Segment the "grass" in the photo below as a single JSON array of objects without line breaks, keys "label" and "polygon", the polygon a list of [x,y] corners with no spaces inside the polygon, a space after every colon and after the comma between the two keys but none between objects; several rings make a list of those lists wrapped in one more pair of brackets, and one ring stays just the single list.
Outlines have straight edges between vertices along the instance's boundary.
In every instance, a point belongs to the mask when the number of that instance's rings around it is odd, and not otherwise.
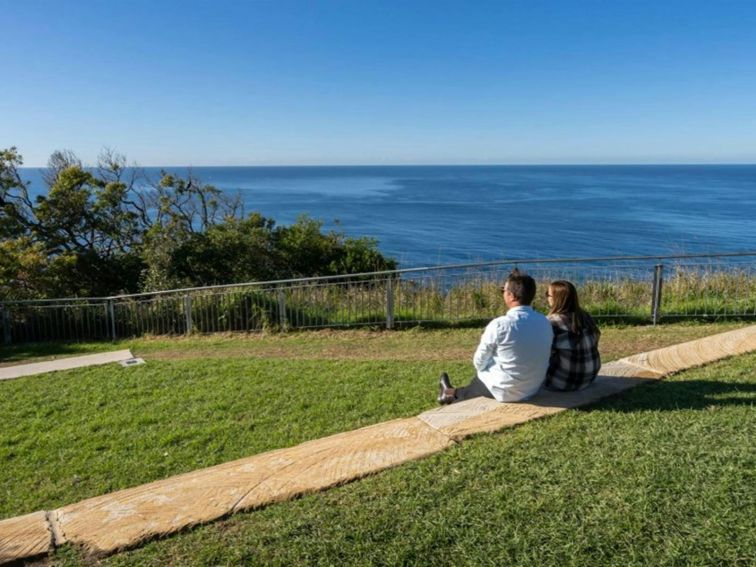
[{"label": "grass", "polygon": [[[668,564],[690,531],[705,539],[704,523],[712,530],[713,552],[733,560],[743,547],[724,535],[724,525],[736,533],[752,526],[742,514],[754,511],[745,480],[753,480],[753,380],[750,369],[756,359],[751,355],[692,372],[652,387],[641,388],[585,412],[573,412],[498,435],[480,437],[438,457],[414,463],[347,487],[225,520],[108,560],[117,564],[364,563],[587,563],[620,557],[627,565],[658,557]],[[111,365],[0,382],[0,412],[5,422],[0,434],[0,518],[54,507],[98,494],[400,416],[414,415],[432,406],[437,375],[443,368],[456,377],[467,377],[480,329],[413,330],[400,332],[332,331],[269,335],[142,339],[115,344],[31,345],[0,349],[3,362],[129,347],[149,364],[125,369]],[[734,328],[739,324],[678,324],[653,327],[603,327],[602,351],[606,360]],[[665,524],[681,515],[690,517],[672,534],[646,551],[654,522]],[[89,561],[75,549],[58,551],[54,559],[68,565]],[[714,505],[708,521],[700,507]],[[460,555],[467,546],[475,550],[471,556]]]},{"label": "grass", "polygon": [[[0,484],[0,518],[67,504],[88,497],[207,466],[398,417],[413,415],[431,406],[434,383],[443,365],[432,363],[231,359],[214,361],[211,365],[200,358],[175,361],[149,361],[147,365],[123,369],[114,365],[56,373],[2,384],[0,410],[5,422],[0,439],[0,462],[3,468]],[[450,366],[460,374],[465,363]]]},{"label": "grass", "polygon": [[[756,552],[756,504],[753,490],[756,466],[753,444],[756,428],[752,410],[756,395],[752,371],[756,355],[749,355],[686,372],[660,383],[643,386],[583,410],[572,411],[497,434],[478,436],[445,452],[336,489],[232,517],[104,559],[104,565],[399,565],[752,565]],[[57,552],[54,560],[61,565],[81,565],[93,560],[70,546]]]},{"label": "grass", "polygon": [[[138,336],[183,333],[187,327],[187,309],[193,330],[204,333],[285,330],[321,327],[384,327],[387,323],[387,296],[392,296],[394,326],[405,327],[421,323],[438,327],[479,326],[505,310],[500,287],[504,273],[438,274],[415,279],[392,280],[390,290],[386,279],[346,283],[297,284],[287,288],[275,286],[263,289],[226,288],[179,295],[170,294],[117,301],[114,308],[115,332],[120,336]],[[684,266],[667,266],[661,295],[660,316],[667,321],[682,318],[719,319],[752,318],[756,315],[756,278],[748,269]],[[652,319],[651,300],[653,286],[650,272],[625,271],[619,266],[615,272],[574,273],[536,269],[539,290],[533,305],[542,312],[548,310],[545,292],[552,277],[568,277],[577,280],[582,306],[594,316],[607,322],[646,323]],[[111,323],[102,304],[82,301],[54,307],[31,304],[8,304],[8,329],[15,342],[62,339],[88,339],[110,335]]]},{"label": "grass", "polygon": [[[468,329],[371,333],[365,331],[302,333],[288,335],[205,337],[182,339],[143,339],[110,346],[116,348],[130,347],[149,361],[146,365],[127,368],[109,365],[48,374],[0,383],[0,413],[5,419],[0,438],[0,518],[56,507],[92,496],[238,458],[394,418],[414,415],[432,406],[437,376],[443,369],[459,380],[471,375],[470,358],[480,331]],[[602,345],[605,360],[724,330],[733,325],[673,325],[661,327],[605,328]],[[35,358],[98,351],[108,344],[46,345],[5,348],[5,361],[33,354]]]},{"label": "grass", "polygon": [[[235,333],[170,337],[151,337],[119,340],[114,342],[25,343],[0,347],[0,367],[55,358],[130,348],[135,355],[166,360],[191,358],[246,357],[312,359],[469,361],[480,337],[482,328],[429,329],[417,326],[401,331],[347,330],[298,331],[284,334],[274,333],[259,333],[245,334]],[[601,350],[603,358],[607,361],[648,350],[746,326],[749,322],[718,322],[704,323],[692,321],[654,326],[646,325],[613,325],[601,324],[602,332]]]}]

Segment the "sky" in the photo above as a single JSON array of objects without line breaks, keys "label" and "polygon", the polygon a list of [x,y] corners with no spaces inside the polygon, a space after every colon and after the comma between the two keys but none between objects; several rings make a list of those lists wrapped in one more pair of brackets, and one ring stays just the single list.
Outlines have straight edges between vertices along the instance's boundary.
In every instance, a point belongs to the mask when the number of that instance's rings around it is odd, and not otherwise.
[{"label": "sky", "polygon": [[128,0],[0,0],[0,50],[4,56],[0,85],[0,148],[17,146],[27,166],[42,167],[55,149],[71,149],[90,165],[104,147],[115,149],[140,165],[254,165],[676,163],[756,163],[756,2],[732,0],[537,1],[289,0],[258,1]]}]

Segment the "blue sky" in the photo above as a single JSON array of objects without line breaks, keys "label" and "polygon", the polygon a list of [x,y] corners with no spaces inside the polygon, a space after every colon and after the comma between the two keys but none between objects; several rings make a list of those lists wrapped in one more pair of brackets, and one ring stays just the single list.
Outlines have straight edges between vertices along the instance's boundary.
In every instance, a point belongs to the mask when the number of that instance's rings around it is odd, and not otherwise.
[{"label": "blue sky", "polygon": [[457,1],[200,1],[73,1],[1,0],[3,69],[0,85],[0,147],[17,146],[30,167],[43,165],[52,151],[68,147],[91,164],[102,147],[112,147],[142,165],[589,163],[756,163],[756,1]]}]

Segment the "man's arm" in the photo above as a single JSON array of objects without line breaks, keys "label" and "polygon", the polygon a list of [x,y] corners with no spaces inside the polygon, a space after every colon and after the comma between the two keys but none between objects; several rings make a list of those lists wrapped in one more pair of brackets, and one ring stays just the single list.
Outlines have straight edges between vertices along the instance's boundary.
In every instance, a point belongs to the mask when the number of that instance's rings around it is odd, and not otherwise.
[{"label": "man's arm", "polygon": [[496,351],[496,346],[498,325],[496,320],[492,320],[487,326],[482,334],[480,342],[473,356],[473,364],[477,371],[484,371],[489,365]]}]

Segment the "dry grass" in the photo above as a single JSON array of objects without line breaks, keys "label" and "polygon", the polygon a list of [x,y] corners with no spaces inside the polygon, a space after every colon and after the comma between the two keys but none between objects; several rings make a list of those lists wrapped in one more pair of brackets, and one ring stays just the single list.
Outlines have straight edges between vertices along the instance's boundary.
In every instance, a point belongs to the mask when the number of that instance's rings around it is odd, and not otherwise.
[{"label": "dry grass", "polygon": [[[464,362],[470,361],[483,328],[441,329],[424,329],[419,327],[398,331],[372,330],[322,330],[285,333],[231,333],[184,337],[149,337],[115,342],[83,343],[46,343],[0,347],[0,367],[117,349],[130,348],[135,355],[157,360],[244,358],[314,360],[378,360]],[[652,326],[602,325],[601,354],[605,362],[633,354],[667,346],[746,326],[744,322],[697,323],[684,322]]]},{"label": "dry grass", "polygon": [[[128,343],[135,355],[161,360],[200,358],[251,357],[264,358],[286,358],[308,360],[389,360],[462,362],[470,360],[483,329],[452,329],[426,330],[417,328],[404,331],[328,330],[266,335],[256,334],[179,338],[168,340],[163,338],[134,340]],[[604,362],[643,352],[746,326],[746,323],[676,323],[656,326],[602,326],[601,351]]]}]

